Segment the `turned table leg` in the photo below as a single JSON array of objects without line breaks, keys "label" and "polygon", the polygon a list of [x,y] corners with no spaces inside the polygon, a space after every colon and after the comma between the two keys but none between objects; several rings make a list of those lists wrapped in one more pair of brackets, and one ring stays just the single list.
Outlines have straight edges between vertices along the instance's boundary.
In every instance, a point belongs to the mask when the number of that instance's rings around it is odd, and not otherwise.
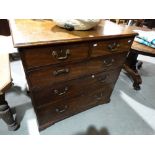
[{"label": "turned table leg", "polygon": [[138,53],[133,51],[131,51],[128,56],[125,65],[124,63],[124,68],[125,70],[129,75],[132,79],[133,81],[133,86],[135,90],[140,90],[140,85],[142,82],[141,76],[139,74],[137,69],[137,65],[138,61],[137,62]]},{"label": "turned table leg", "polygon": [[3,120],[8,126],[8,130],[12,131],[17,130],[19,126],[18,126],[13,117],[13,114],[12,114],[9,106],[8,105],[7,101],[5,101],[5,94],[0,94],[0,116]]}]

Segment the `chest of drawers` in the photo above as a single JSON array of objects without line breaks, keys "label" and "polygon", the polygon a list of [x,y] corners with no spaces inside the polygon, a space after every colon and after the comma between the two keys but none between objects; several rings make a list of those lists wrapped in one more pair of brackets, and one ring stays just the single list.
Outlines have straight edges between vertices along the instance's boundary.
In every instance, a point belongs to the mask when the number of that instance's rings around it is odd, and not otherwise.
[{"label": "chest of drawers", "polygon": [[122,28],[108,21],[102,21],[99,26],[89,31],[68,31],[58,27],[51,21],[47,20],[40,21],[28,20],[15,20],[14,22],[10,22],[11,29],[15,47],[18,48],[24,68],[31,95],[32,102],[35,110],[38,122],[39,130],[41,130],[59,121],[78,113],[100,104],[108,103],[112,92],[127,54],[132,44],[135,34],[129,29]]}]

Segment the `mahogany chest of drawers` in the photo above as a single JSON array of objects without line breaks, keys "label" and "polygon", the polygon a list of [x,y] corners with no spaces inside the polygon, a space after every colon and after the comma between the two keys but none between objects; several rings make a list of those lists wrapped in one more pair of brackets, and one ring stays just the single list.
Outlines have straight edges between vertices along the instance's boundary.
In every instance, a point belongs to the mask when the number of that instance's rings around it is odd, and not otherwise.
[{"label": "mahogany chest of drawers", "polygon": [[63,119],[83,111],[100,104],[108,103],[115,84],[117,80],[123,64],[126,58],[126,56],[132,44],[134,37],[136,34],[129,29],[121,27],[108,21],[103,21],[95,28],[89,31],[68,31],[58,27],[50,20],[16,20],[10,21],[10,25],[14,42],[14,46],[18,48],[24,68],[30,91],[32,101],[37,117],[39,128],[41,130]]}]

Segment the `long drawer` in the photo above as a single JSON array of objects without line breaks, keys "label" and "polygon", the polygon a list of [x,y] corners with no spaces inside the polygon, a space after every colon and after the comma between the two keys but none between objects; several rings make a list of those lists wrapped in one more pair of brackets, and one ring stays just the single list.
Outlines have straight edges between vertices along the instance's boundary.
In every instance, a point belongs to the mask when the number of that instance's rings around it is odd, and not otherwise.
[{"label": "long drawer", "polygon": [[56,83],[62,82],[75,79],[86,76],[87,75],[95,74],[99,72],[105,71],[118,68],[118,67],[122,67],[123,62],[125,61],[125,57],[124,52],[123,54],[108,56],[103,57],[103,58],[86,61],[82,63],[77,63],[73,65],[55,66],[50,66],[41,68],[37,70],[32,71],[28,73],[27,74],[27,78],[29,81],[30,86],[31,84],[31,88],[35,88],[37,86],[41,87],[46,85],[50,85]]},{"label": "long drawer", "polygon": [[120,71],[120,67],[119,69],[111,71],[103,72],[104,73],[93,74],[89,76],[82,78],[65,82],[49,86],[49,85],[44,87],[38,88],[33,89],[31,93],[33,96],[35,102],[35,106],[40,107],[44,106],[45,105],[51,104],[51,100],[53,103],[77,96],[78,96],[87,92],[91,91],[95,89],[99,89],[101,87],[110,83],[114,83],[117,79]]},{"label": "long drawer", "polygon": [[41,130],[46,127],[54,123],[64,119],[77,113],[88,109],[92,107],[97,105],[102,104],[109,102],[111,93],[113,88],[113,84],[109,84],[104,87],[99,89],[97,89],[91,92],[87,95],[85,95],[85,94],[78,97],[66,100],[61,101],[63,102],[58,102],[54,104],[52,104],[43,108],[40,108],[36,110],[37,118],[38,118],[39,128]]},{"label": "long drawer", "polygon": [[54,64],[73,62],[86,59],[88,57],[89,53],[89,44],[87,43],[73,43],[75,44],[60,45],[56,45],[50,46],[52,45],[45,46],[26,48],[21,48],[20,51],[21,56],[24,61],[24,67],[27,69],[43,66]]}]

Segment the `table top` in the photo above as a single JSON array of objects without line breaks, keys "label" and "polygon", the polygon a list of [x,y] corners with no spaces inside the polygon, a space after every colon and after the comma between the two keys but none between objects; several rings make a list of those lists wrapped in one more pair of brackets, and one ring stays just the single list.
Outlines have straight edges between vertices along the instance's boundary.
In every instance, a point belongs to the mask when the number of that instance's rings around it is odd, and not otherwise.
[{"label": "table top", "polygon": [[31,46],[48,44],[65,43],[69,42],[88,41],[96,39],[104,39],[118,37],[132,37],[136,35],[138,33],[133,32],[130,28],[131,27],[123,27],[107,20],[102,20],[98,26],[90,30],[86,31],[69,31],[65,29],[59,27],[51,20],[44,20],[24,19],[19,19],[15,20],[10,20],[10,27],[13,39],[14,47],[24,47]]},{"label": "table top", "polygon": [[134,41],[131,48],[134,50],[135,50],[141,54],[149,55],[149,54],[153,56],[154,55],[155,57],[155,49],[145,45],[139,43]]},{"label": "table top", "polygon": [[[148,55],[148,54],[152,56],[155,56],[155,49],[151,47],[144,45],[134,41],[131,48],[134,50],[135,50],[140,53],[143,54]],[[136,30],[149,31],[154,31],[154,30],[144,27],[130,26],[129,26],[132,30]]]}]

